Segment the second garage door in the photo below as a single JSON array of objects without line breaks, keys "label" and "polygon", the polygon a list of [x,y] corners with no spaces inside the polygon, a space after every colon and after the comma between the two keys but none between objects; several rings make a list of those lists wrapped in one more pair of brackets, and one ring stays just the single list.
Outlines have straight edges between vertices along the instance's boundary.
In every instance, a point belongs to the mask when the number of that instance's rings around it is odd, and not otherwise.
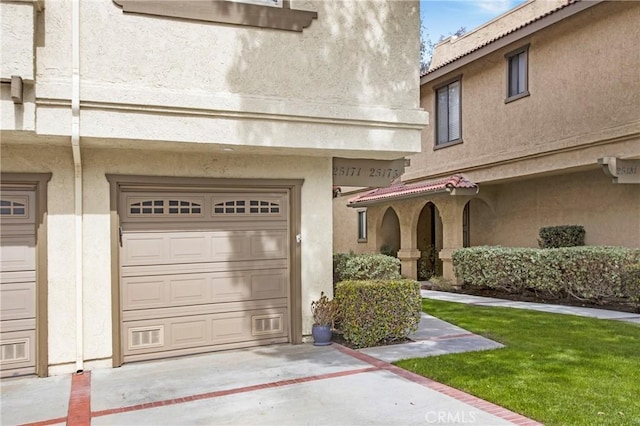
[{"label": "second garage door", "polygon": [[224,349],[289,342],[289,193],[209,190],[173,192],[161,191],[124,191],[120,192],[119,211],[121,227],[121,331],[124,362],[159,358]]}]

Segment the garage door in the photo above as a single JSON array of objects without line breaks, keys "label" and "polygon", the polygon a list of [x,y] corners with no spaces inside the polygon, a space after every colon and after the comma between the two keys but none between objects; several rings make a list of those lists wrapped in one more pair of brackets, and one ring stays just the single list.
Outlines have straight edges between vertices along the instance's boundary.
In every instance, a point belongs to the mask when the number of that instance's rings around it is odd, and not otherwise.
[{"label": "garage door", "polygon": [[0,358],[0,369],[2,377],[35,373],[36,356],[36,278],[35,191],[3,191],[0,195]]},{"label": "garage door", "polygon": [[120,193],[119,210],[121,229],[121,331],[124,362],[159,358],[233,348],[289,342],[289,197],[287,192],[198,191],[168,192],[162,190],[141,192],[124,190]]}]

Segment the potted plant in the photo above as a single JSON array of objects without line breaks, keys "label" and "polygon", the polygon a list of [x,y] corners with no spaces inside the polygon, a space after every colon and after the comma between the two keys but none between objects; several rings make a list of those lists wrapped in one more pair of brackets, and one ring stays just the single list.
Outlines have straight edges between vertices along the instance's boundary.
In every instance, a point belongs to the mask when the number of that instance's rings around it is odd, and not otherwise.
[{"label": "potted plant", "polygon": [[317,301],[312,301],[311,307],[314,323],[312,327],[312,335],[314,339],[314,345],[321,346],[330,345],[332,336],[332,327],[336,316],[337,310],[336,304],[333,300],[329,300],[325,294],[322,291],[320,297]]}]

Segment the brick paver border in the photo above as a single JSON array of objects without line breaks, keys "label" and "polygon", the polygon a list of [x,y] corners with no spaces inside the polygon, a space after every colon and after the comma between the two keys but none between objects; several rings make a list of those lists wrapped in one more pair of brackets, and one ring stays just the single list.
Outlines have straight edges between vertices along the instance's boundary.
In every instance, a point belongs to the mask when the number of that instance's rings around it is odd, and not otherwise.
[{"label": "brick paver border", "polygon": [[454,388],[419,375],[360,352],[338,344],[333,343],[336,349],[357,359],[375,366],[379,369],[385,370],[411,381],[453,398],[466,404],[485,412],[513,423],[519,426],[543,426],[541,423],[474,396]]},{"label": "brick paver border", "polygon": [[408,371],[376,358],[338,344],[334,343],[333,348],[349,356],[371,365],[372,367],[361,368],[325,374],[285,380],[210,392],[182,397],[91,412],[91,372],[86,372],[72,375],[72,380],[68,413],[67,417],[53,419],[27,424],[22,426],[43,426],[66,422],[70,426],[87,426],[91,424],[91,418],[141,410],[243,393],[298,384],[382,370],[387,371],[455,399],[477,409],[508,421],[520,426],[533,426],[542,424],[494,404],[446,385]]}]

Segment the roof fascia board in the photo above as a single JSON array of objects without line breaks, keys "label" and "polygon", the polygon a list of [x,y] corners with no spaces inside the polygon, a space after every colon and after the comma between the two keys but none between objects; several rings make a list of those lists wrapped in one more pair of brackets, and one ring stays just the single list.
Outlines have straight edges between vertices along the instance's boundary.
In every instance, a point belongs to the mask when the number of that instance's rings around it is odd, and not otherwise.
[{"label": "roof fascia board", "polygon": [[519,29],[466,55],[423,76],[420,80],[421,85],[429,83],[474,61],[480,58],[496,51],[506,46],[556,23],[562,20],[603,2],[604,0],[584,0],[564,8]]}]

